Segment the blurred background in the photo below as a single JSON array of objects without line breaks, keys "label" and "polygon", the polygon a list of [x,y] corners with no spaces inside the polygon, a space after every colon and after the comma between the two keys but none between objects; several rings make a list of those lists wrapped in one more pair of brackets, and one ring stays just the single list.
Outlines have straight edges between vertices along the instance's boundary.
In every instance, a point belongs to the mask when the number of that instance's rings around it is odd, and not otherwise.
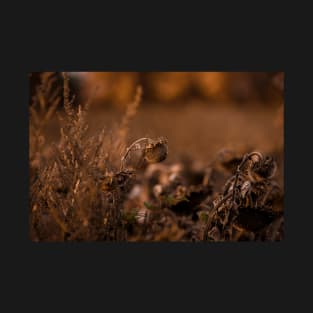
[{"label": "blurred background", "polygon": [[[211,105],[216,104],[236,104],[240,105],[249,104],[259,104],[271,106],[282,96],[277,92],[277,88],[283,89],[283,72],[69,72],[71,79],[71,87],[78,97],[80,101],[84,102],[91,94],[94,88],[98,87],[97,92],[93,99],[93,105],[98,106],[112,106],[123,107],[129,103],[133,99],[135,91],[137,85],[141,85],[145,91],[144,99],[146,103],[179,104],[194,100],[200,101],[204,101]],[[32,94],[36,84],[39,80],[40,73],[31,73],[31,78]]]},{"label": "blurred background", "polygon": [[94,100],[97,105],[112,105],[123,106],[132,100],[137,84],[143,87],[145,94],[144,100],[148,103],[157,102],[167,104],[175,104],[194,100],[205,101],[209,104],[217,103],[236,103],[241,105],[253,102],[261,103],[264,105],[272,105],[274,100],[278,100],[278,95],[276,91],[273,79],[277,73],[255,72],[244,73],[238,72],[224,73],[226,72],[116,72],[108,72],[88,73],[79,72],[75,73],[71,73],[74,78],[81,82],[81,95],[84,99],[96,85],[99,87],[98,91]]},{"label": "blurred background", "polygon": [[[83,104],[91,98],[90,115],[90,132],[106,127],[109,132],[111,125],[119,122],[128,104],[134,100],[136,86],[141,85],[143,89],[143,97],[137,113],[130,125],[129,142],[142,137],[149,137],[153,138],[163,136],[169,140],[169,159],[165,162],[174,162],[183,156],[209,163],[223,149],[232,149],[239,153],[249,150],[256,150],[274,155],[283,162],[283,135],[284,72],[278,72],[69,72],[71,93],[76,95],[75,102]],[[58,121],[55,117],[47,127],[47,137],[51,142],[57,140],[59,135]],[[30,98],[34,94],[36,87],[40,81],[40,73],[30,73]],[[55,73],[59,79],[56,83],[62,86],[63,82],[61,73]]]}]

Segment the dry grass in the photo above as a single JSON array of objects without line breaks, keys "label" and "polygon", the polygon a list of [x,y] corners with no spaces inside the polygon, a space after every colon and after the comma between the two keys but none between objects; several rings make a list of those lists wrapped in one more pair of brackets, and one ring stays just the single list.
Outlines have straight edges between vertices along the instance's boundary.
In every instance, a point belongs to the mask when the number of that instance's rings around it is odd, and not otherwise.
[{"label": "dry grass", "polygon": [[43,73],[41,77],[41,84],[38,88],[30,106],[30,231],[31,239],[37,241],[53,241],[76,240],[90,241],[101,240],[126,240],[126,235],[121,216],[123,202],[131,185],[131,181],[134,173],[126,170],[119,171],[121,157],[126,147],[126,138],[129,121],[136,112],[141,96],[141,89],[138,88],[134,102],[128,108],[120,124],[113,130],[109,132],[101,131],[98,135],[87,136],[88,126],[86,122],[87,107],[79,105],[75,110],[72,105],[73,99],[69,98],[68,76],[64,73],[63,95],[65,118],[60,118],[60,142],[50,147],[45,147],[44,126],[59,105],[60,97],[54,96],[60,92],[51,89],[54,80],[53,73]]}]

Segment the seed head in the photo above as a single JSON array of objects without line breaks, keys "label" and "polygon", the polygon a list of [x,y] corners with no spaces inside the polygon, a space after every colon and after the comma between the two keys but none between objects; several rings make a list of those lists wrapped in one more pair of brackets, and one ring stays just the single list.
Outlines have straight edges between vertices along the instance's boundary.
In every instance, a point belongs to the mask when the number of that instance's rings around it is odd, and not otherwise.
[{"label": "seed head", "polygon": [[264,178],[268,179],[273,177],[275,175],[277,167],[277,165],[273,157],[267,156],[264,160],[260,162],[255,164],[252,168],[252,169],[255,173],[263,178]]},{"label": "seed head", "polygon": [[161,162],[165,160],[168,154],[168,149],[167,140],[164,138],[159,138],[158,140],[154,141],[152,141],[146,146],[145,150],[144,157],[148,164],[149,163],[156,163]]},{"label": "seed head", "polygon": [[161,162],[166,159],[168,152],[167,140],[164,138],[160,138],[155,140],[148,138],[141,138],[137,140],[128,148],[121,161],[121,170],[125,168],[129,168],[138,169],[143,167],[148,164]]}]

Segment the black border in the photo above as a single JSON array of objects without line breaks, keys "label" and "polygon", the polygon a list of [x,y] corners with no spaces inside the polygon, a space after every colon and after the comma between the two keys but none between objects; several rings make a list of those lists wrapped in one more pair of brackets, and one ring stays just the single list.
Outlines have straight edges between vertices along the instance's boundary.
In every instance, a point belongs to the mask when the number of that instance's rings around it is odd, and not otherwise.
[{"label": "black border", "polygon": [[[50,18],[35,10],[23,20],[26,27],[12,27],[12,33],[5,37],[5,60],[9,70],[4,76],[4,96],[2,108],[4,142],[2,151],[4,176],[2,190],[6,202],[1,204],[4,212],[2,227],[5,234],[3,260],[7,261],[6,268],[10,278],[6,281],[6,295],[15,297],[10,302],[12,308],[18,305],[20,296],[26,296],[25,309],[52,310],[93,310],[94,306],[105,311],[133,308],[148,311],[186,310],[199,311],[199,305],[205,310],[281,311],[295,304],[298,310],[304,303],[298,293],[305,293],[302,281],[303,276],[312,273],[309,254],[312,214],[311,205],[307,203],[312,192],[308,173],[301,168],[312,165],[309,147],[301,142],[306,139],[301,131],[309,134],[310,115],[305,112],[304,104],[310,105],[310,78],[304,78],[306,65],[303,61],[303,53],[296,55],[289,48],[294,44],[287,35],[295,32],[284,29],[285,24],[278,10],[271,3],[271,8],[264,8],[256,18],[247,15],[233,16],[232,7],[224,7],[225,16],[215,19],[213,11],[204,11],[192,21],[190,15],[180,15],[180,24],[167,15],[152,19],[147,28],[148,18],[139,13],[123,23],[128,14],[115,15],[110,20],[108,11],[98,13],[83,10],[75,23],[70,19],[74,11],[67,11],[64,6],[51,8]],[[134,243],[87,243],[51,244],[33,243],[28,238],[28,72],[45,70],[58,71],[84,70],[149,71],[284,71],[286,76],[285,93],[285,180],[286,232],[284,241],[276,243],[237,243],[209,244],[155,243],[150,244]]]}]

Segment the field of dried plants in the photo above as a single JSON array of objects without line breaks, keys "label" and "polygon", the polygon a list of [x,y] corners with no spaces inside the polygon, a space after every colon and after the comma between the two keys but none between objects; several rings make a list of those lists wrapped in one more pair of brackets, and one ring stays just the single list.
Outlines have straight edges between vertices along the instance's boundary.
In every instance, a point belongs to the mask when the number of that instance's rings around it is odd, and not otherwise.
[{"label": "field of dried plants", "polygon": [[[106,88],[103,94],[112,98],[126,99],[131,93],[133,98],[126,107],[102,109],[92,105],[97,99],[97,89],[80,105],[70,87],[71,76],[66,73],[43,72],[38,77],[38,83],[31,86],[29,132],[29,228],[31,241],[140,241],[144,242],[157,241],[211,242],[216,241],[281,241],[284,236],[284,206],[283,97],[277,106],[258,104],[242,106],[238,105],[208,106],[192,98],[181,105],[170,105],[174,100],[175,92],[184,98],[185,94],[177,91],[188,88],[176,74],[169,79],[178,80],[181,89],[172,87],[167,80],[152,86],[147,85],[121,89],[108,85],[113,90],[110,94]],[[230,102],[214,82],[224,76],[215,74],[207,83],[212,87],[210,97],[220,101]],[[146,88],[153,95],[160,93],[157,99],[162,105],[142,105]],[[208,96],[207,86],[196,81],[203,96]],[[278,84],[277,91],[283,95],[283,87]],[[111,81],[113,76],[105,75],[107,81]],[[124,95],[117,90],[127,90]],[[253,95],[246,93],[246,99]]]}]

